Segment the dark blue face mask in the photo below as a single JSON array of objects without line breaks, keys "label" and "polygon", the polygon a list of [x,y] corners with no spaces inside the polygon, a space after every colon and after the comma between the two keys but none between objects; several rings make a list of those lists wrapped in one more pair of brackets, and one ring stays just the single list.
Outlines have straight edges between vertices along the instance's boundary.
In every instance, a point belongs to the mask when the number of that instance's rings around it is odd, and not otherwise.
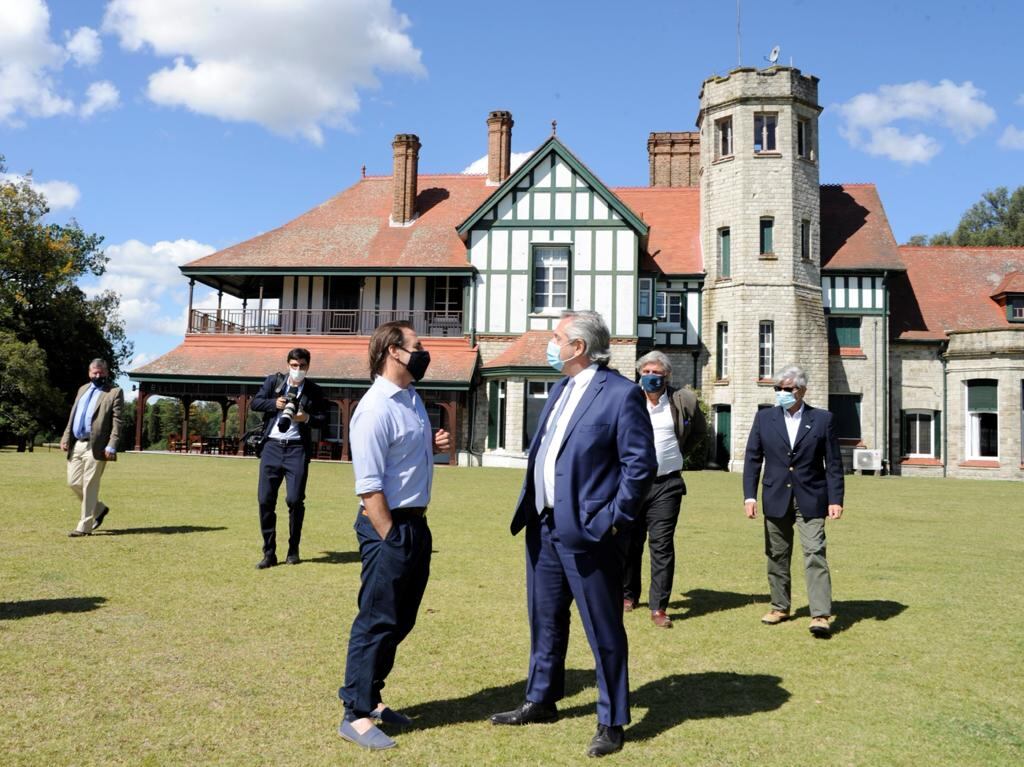
[{"label": "dark blue face mask", "polygon": [[641,376],[640,381],[640,385],[643,390],[650,393],[655,393],[662,390],[665,384],[665,376],[653,374],[646,374]]}]

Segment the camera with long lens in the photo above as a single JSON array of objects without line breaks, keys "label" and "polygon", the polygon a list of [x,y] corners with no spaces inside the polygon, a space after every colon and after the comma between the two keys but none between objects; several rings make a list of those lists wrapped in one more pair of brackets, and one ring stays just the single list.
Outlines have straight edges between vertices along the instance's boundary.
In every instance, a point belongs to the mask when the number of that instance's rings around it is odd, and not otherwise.
[{"label": "camera with long lens", "polygon": [[277,427],[280,431],[285,432],[289,430],[298,408],[299,403],[295,394],[291,392],[285,394],[286,404],[282,411],[278,421]]}]

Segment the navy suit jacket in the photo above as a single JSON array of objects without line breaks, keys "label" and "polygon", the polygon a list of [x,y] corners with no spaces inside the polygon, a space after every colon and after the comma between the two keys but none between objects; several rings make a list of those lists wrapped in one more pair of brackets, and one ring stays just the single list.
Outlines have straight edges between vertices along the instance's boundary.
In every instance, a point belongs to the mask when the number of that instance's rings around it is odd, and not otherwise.
[{"label": "navy suit jacket", "polygon": [[763,462],[764,469],[762,506],[765,516],[782,517],[787,513],[791,499],[794,495],[804,518],[818,518],[827,516],[827,507],[832,504],[842,505],[844,497],[844,478],[842,461],[831,412],[805,405],[797,437],[792,449],[782,408],[777,406],[760,410],[755,417],[746,447],[743,480],[745,498],[757,498],[757,486]]},{"label": "navy suit jacket", "polygon": [[[555,468],[554,521],[561,542],[570,551],[584,552],[611,536],[613,526],[619,532],[630,526],[656,474],[657,462],[650,419],[646,409],[644,395],[637,385],[605,367],[599,367],[572,416],[557,455]],[[564,378],[552,388],[530,446],[527,472],[511,525],[511,531],[514,536],[532,519],[537,519],[534,482],[535,462],[549,414],[559,399],[568,379]]]}]

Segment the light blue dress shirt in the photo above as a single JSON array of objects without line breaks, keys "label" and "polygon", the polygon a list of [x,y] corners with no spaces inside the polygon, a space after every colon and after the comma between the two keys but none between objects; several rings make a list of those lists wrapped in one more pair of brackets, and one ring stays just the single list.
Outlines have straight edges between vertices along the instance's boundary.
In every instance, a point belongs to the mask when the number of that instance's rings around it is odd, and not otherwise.
[{"label": "light blue dress shirt", "polygon": [[87,393],[82,396],[79,400],[73,422],[73,434],[76,440],[82,441],[90,437],[92,420],[103,392],[102,388],[93,384]]},{"label": "light blue dress shirt", "polygon": [[357,406],[350,425],[350,442],[355,478],[355,493],[359,495],[382,491],[390,509],[406,507],[425,507],[429,505],[432,482],[433,458],[432,431],[424,404],[412,386],[403,389],[379,375]]}]

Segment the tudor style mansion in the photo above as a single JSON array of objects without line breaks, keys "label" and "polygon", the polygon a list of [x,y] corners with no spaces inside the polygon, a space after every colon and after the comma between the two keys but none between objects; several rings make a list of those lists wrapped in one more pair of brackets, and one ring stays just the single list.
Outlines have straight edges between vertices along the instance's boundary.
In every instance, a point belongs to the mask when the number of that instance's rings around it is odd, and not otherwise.
[{"label": "tudor style mansion", "polygon": [[152,394],[204,401],[238,408],[243,424],[250,400],[267,374],[283,368],[287,350],[300,345],[312,351],[311,375],[331,397],[331,422],[317,437],[329,456],[348,459],[348,423],[368,385],[367,344],[374,327],[387,320],[411,320],[433,360],[419,388],[434,422],[455,434],[449,462],[520,467],[556,373],[545,364],[545,345],[564,308],[599,310],[613,332],[612,365],[631,377],[637,357],[655,348],[672,358],[674,385],[700,389],[713,435],[708,462],[724,469],[741,468],[745,440],[756,410],[773,404],[772,373],[786,363],[802,364],[809,376],[808,402],[834,412],[847,467],[908,475],[1024,479],[1024,248],[898,247],[873,184],[820,185],[818,79],[789,66],[765,69],[740,68],[702,83],[696,131],[649,134],[650,187],[610,188],[554,134],[514,171],[510,168],[512,115],[498,110],[487,117],[488,175],[419,175],[420,138],[409,133],[394,136],[392,175],[365,177],[314,209],[271,231],[180,267],[185,278],[241,300],[241,309],[190,305],[184,340],[175,350],[130,372],[139,387],[138,410]]}]

